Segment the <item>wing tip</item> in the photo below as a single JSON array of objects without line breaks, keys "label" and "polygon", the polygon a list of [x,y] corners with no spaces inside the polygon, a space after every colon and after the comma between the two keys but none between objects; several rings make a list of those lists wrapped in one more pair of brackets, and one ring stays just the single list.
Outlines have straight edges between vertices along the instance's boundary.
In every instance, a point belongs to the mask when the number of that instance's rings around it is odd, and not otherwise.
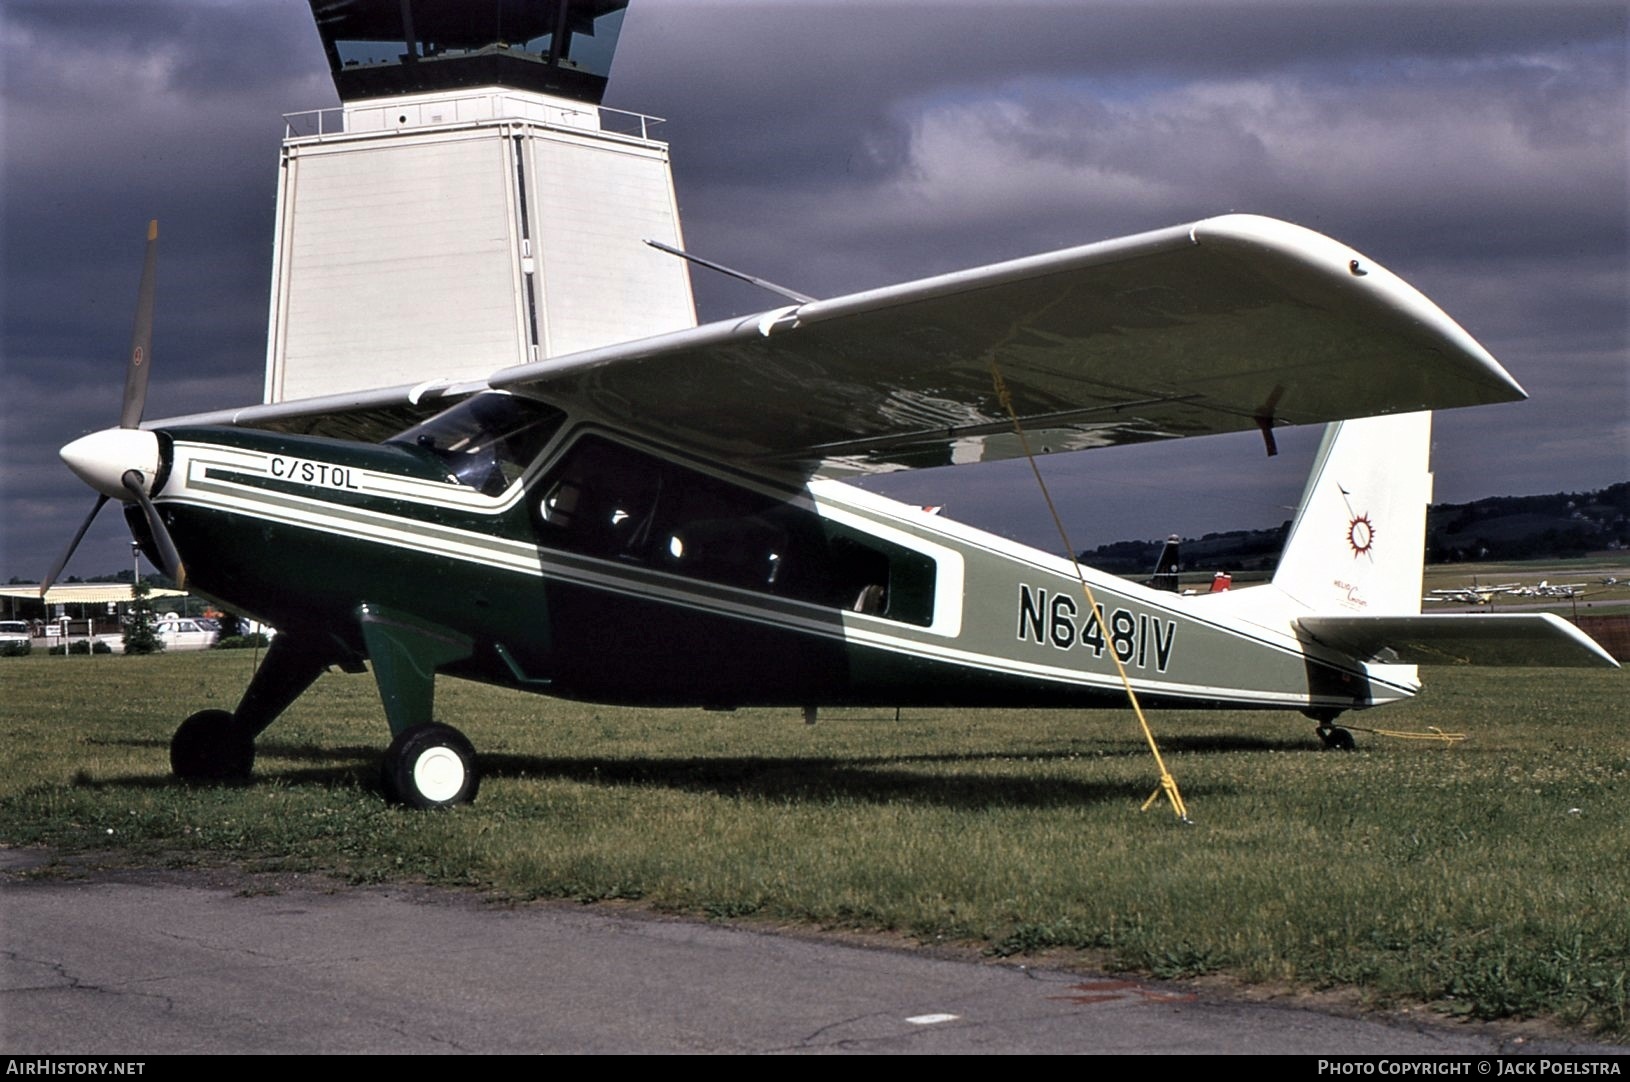
[{"label": "wing tip", "polygon": [[[1489,404],[1527,400],[1528,393],[1487,349],[1431,299],[1399,276],[1343,243],[1317,231],[1279,219],[1248,213],[1231,213],[1197,221],[1189,229],[1195,244],[1255,253],[1267,253],[1343,286],[1362,281],[1367,295],[1413,321],[1461,370],[1461,378],[1478,387],[1471,400],[1455,401],[1453,405]],[[1438,408],[1427,401],[1418,408]]]},{"label": "wing tip", "polygon": [[1547,623],[1556,629],[1556,633],[1569,639],[1583,652],[1593,655],[1599,667],[1622,668],[1621,663],[1598,642],[1581,628],[1556,613],[1541,613]]}]

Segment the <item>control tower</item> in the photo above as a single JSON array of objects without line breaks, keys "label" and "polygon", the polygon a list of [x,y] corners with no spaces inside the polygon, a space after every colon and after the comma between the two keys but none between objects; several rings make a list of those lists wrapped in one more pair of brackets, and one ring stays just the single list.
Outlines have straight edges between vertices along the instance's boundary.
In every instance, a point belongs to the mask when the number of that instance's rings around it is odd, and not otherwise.
[{"label": "control tower", "polygon": [[309,0],[342,104],[338,109],[288,115],[282,148],[265,388],[267,402],[429,380],[481,378],[502,367],[691,326],[695,307],[685,262],[644,245],[645,238],[683,247],[667,146],[651,136],[657,119],[599,107],[628,0]]}]

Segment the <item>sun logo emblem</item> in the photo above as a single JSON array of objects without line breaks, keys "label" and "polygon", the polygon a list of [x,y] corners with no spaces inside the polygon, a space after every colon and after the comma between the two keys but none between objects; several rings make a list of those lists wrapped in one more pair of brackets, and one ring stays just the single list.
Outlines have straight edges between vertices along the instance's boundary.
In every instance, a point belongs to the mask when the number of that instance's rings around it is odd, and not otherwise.
[{"label": "sun logo emblem", "polygon": [[1361,514],[1350,520],[1347,535],[1347,539],[1355,559],[1362,555],[1367,555],[1371,550],[1375,531],[1371,521],[1366,514]]}]

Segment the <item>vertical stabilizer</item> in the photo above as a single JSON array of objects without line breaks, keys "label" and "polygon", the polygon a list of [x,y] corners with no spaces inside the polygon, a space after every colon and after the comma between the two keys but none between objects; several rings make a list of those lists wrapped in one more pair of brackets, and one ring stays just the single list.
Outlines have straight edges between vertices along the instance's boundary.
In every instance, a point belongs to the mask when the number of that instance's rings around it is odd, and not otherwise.
[{"label": "vertical stabilizer", "polygon": [[1429,467],[1431,416],[1429,412],[1338,422],[1327,427],[1273,582],[1297,602],[1319,612],[1391,615],[1419,613],[1425,545],[1426,513],[1433,487]]},{"label": "vertical stabilizer", "polygon": [[1180,592],[1180,537],[1176,534],[1171,534],[1167,539],[1158,557],[1152,577],[1145,583],[1152,588],[1175,593]]}]

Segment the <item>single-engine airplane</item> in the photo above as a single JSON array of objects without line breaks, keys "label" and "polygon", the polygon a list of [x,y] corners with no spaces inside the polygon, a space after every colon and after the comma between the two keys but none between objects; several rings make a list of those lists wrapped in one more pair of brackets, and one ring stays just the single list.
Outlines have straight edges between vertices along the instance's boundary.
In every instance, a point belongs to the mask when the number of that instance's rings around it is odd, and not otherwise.
[{"label": "single-engine airplane", "polygon": [[1587,585],[1582,583],[1552,584],[1542,579],[1538,584],[1516,587],[1511,592],[1517,596],[1526,597],[1560,598],[1565,599],[1573,597]]},{"label": "single-engine airplane", "polygon": [[1422,600],[1428,602],[1465,604],[1469,605],[1488,604],[1498,595],[1512,593],[1518,590],[1520,583],[1509,583],[1490,585],[1480,585],[1474,576],[1473,583],[1469,586],[1431,590]]},{"label": "single-engine airplane", "polygon": [[[1232,215],[828,300],[807,299],[755,315],[500,370],[479,383],[401,387],[142,423],[153,298],[151,232],[120,426],[73,441],[61,456],[105,501],[118,499],[144,552],[191,589],[280,630],[235,711],[203,710],[182,722],[170,745],[173,771],[184,780],[248,775],[256,737],[330,665],[359,672],[370,662],[392,734],[382,781],[388,799],[423,808],[459,804],[477,794],[477,757],[466,737],[433,717],[438,672],[585,701],[678,705],[974,705],[1104,707],[1124,702],[1116,658],[1145,706],[1300,709],[1332,747],[1352,746],[1339,714],[1407,698],[1419,689],[1415,663],[1615,664],[1591,639],[1553,616],[1420,614],[1431,410],[1523,398],[1521,388],[1473,338],[1404,281],[1335,240],[1273,219]],[[1099,603],[1090,611],[1073,563],[839,482],[857,472],[994,460],[1023,454],[1015,422],[1038,453],[1257,429],[1270,448],[1278,425],[1329,423],[1272,584],[1188,597],[1083,569]]]}]

